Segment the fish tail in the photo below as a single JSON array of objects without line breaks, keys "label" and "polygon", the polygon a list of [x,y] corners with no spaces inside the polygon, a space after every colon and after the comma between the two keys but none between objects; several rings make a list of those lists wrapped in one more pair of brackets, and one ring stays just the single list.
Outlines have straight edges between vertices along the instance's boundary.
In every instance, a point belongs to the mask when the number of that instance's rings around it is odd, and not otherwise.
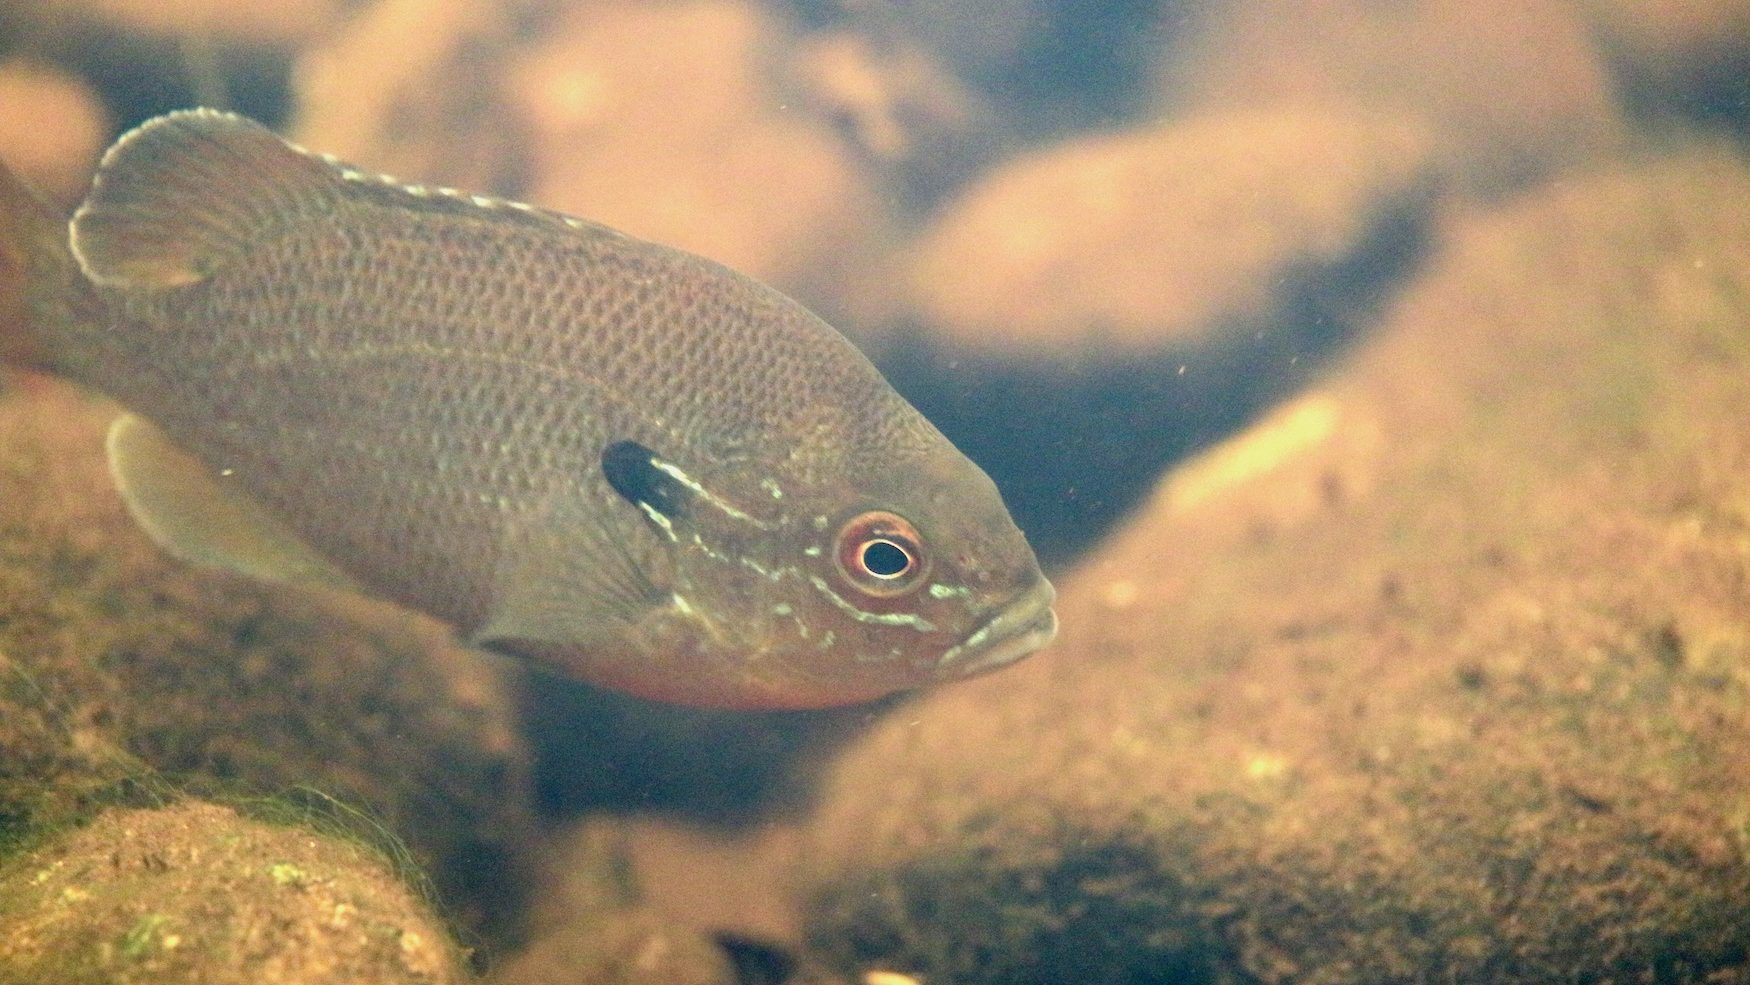
[{"label": "fish tail", "polygon": [[49,368],[53,362],[52,339],[69,336],[82,324],[95,300],[69,249],[66,223],[51,206],[0,163],[0,364],[30,368]]}]

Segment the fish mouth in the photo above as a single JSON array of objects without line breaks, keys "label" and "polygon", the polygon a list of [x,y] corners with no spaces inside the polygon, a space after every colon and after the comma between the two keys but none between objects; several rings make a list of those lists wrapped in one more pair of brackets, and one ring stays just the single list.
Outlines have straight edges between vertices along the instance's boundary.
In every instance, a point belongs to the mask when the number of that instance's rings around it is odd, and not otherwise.
[{"label": "fish mouth", "polygon": [[1058,621],[1052,606],[1055,599],[1055,590],[1048,580],[1042,577],[1029,591],[1005,607],[971,633],[961,642],[945,652],[938,663],[940,668],[960,676],[982,673],[1014,662],[1049,644],[1057,633]]}]

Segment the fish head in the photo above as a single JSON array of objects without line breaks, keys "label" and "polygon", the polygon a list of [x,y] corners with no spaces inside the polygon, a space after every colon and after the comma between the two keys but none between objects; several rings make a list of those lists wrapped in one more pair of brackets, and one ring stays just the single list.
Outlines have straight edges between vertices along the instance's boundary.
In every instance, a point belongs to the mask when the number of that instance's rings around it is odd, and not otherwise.
[{"label": "fish head", "polygon": [[597,665],[584,675],[641,696],[684,704],[753,708],[803,708],[846,704],[995,670],[1045,646],[1055,636],[1054,591],[989,477],[926,424],[925,439],[876,449],[794,446],[780,453],[689,466],[651,457],[667,488],[639,491],[650,538],[662,551],[655,575],[662,601],[639,620],[623,660]]},{"label": "fish head", "polygon": [[845,645],[823,650],[826,665],[848,678],[864,677],[888,691],[975,676],[1006,666],[1046,645],[1056,636],[1055,593],[991,479],[944,439],[908,454],[889,454],[888,467],[865,473],[847,469],[847,486],[835,500],[855,505],[810,515],[803,553],[810,561],[808,580],[814,616]]}]

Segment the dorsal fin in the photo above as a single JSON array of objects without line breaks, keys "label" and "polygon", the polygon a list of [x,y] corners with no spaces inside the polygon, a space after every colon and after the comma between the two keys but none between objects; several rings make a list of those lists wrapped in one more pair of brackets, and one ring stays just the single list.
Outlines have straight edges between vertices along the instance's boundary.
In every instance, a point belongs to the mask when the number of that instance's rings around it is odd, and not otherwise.
[{"label": "dorsal fin", "polygon": [[206,109],[178,111],[144,123],[118,140],[103,157],[90,193],[71,221],[71,247],[87,277],[101,285],[163,289],[194,283],[214,271],[270,226],[298,214],[331,207],[342,181],[328,164],[294,147],[259,124],[238,115]]}]

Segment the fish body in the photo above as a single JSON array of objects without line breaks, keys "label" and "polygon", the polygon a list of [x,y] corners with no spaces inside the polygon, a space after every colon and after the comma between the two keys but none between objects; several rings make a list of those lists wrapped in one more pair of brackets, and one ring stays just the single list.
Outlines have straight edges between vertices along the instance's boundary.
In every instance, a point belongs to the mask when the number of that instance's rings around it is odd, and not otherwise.
[{"label": "fish body", "polygon": [[[989,479],[897,394],[847,340],[787,296],[702,258],[522,204],[403,184],[300,150],[243,117],[196,109],[149,121],[110,149],[66,236],[54,242],[26,218],[0,222],[0,291],[20,280],[31,332],[0,346],[118,399],[130,412],[110,434],[110,460],[131,510],[158,542],[184,558],[281,580],[323,582],[384,597],[448,621],[470,642],[527,657],[570,676],[654,699],[727,707],[812,707],[850,702],[995,668],[1044,645],[1055,631],[1051,588]],[[16,189],[0,205],[18,212]]]}]

